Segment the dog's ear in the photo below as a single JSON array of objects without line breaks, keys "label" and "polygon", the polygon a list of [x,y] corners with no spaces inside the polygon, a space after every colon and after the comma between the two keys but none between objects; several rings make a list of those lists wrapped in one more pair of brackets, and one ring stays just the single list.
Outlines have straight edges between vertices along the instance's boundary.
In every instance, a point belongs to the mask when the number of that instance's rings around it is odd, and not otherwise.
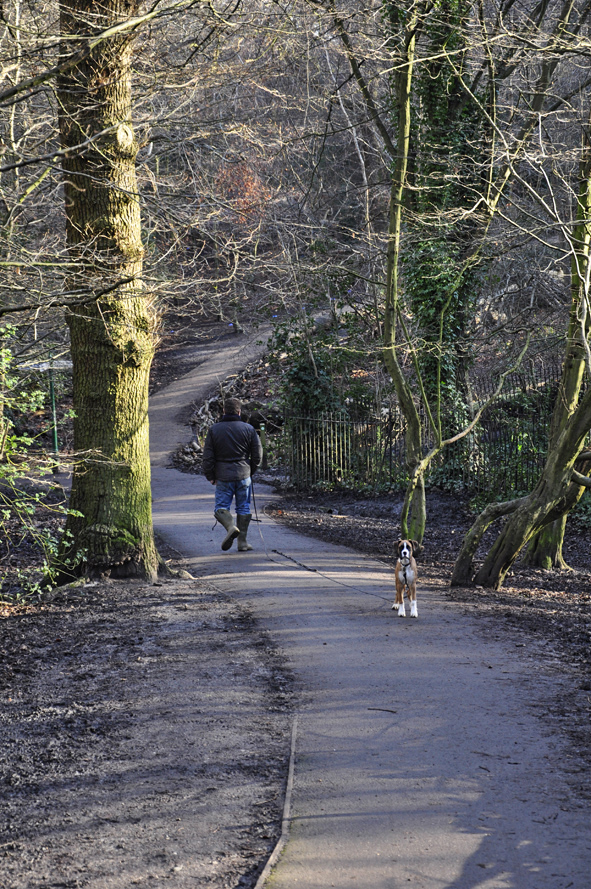
[{"label": "dog's ear", "polygon": [[413,549],[413,553],[415,556],[419,556],[422,552],[423,550],[423,546],[414,539],[410,541],[412,545]]}]

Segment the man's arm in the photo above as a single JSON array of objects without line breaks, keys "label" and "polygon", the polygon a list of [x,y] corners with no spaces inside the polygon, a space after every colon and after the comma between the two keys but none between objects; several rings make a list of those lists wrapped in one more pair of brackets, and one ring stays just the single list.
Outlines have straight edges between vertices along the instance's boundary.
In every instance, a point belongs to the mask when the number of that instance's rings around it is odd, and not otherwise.
[{"label": "man's arm", "polygon": [[204,475],[208,481],[215,483],[215,457],[213,437],[210,429],[207,434],[204,444],[202,466]]},{"label": "man's arm", "polygon": [[251,475],[253,475],[260,464],[263,456],[263,448],[259,436],[254,428],[251,440],[251,455],[250,459]]}]

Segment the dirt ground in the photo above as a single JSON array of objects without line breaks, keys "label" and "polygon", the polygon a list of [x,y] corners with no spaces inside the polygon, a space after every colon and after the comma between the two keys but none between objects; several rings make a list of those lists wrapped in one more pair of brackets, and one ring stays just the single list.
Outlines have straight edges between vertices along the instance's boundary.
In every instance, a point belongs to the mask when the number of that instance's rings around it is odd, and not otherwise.
[{"label": "dirt ground", "polygon": [[2,611],[0,742],[2,747],[0,829],[0,885],[9,889],[154,886],[252,887],[279,836],[291,728],[292,680],[271,640],[257,627],[247,609],[213,588],[193,581],[168,578],[156,584],[105,581],[61,589],[40,605]]},{"label": "dirt ground", "polygon": [[[173,885],[251,889],[279,837],[293,714],[299,692],[277,649],[243,605],[201,582],[167,576],[157,584],[105,581],[65,588],[25,605],[0,605],[0,795],[0,885],[12,889],[59,889]],[[563,699],[561,721],[577,750],[591,758],[591,551],[589,531],[572,529],[564,553],[574,571],[554,573],[515,569],[501,593],[469,588],[450,591],[449,597],[512,632],[548,660],[573,666],[579,683],[572,700]],[[301,532],[350,546],[390,563],[399,532],[400,498],[325,495],[295,497],[285,494],[270,511],[276,519]],[[471,519],[466,504],[459,499],[432,490],[428,499],[428,531],[419,565],[421,586],[448,584],[459,542]],[[153,390],[175,378],[173,348],[162,355]],[[174,567],[175,552],[164,553]]]}]

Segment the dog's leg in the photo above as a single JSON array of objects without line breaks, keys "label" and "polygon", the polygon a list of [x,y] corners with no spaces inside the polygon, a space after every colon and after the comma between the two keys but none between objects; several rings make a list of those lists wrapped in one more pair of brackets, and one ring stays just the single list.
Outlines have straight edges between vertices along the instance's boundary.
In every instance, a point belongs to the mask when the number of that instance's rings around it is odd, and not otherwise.
[{"label": "dog's leg", "polygon": [[413,600],[411,600],[410,607],[410,617],[413,618],[418,618],[417,603],[416,598]]},{"label": "dog's leg", "polygon": [[404,601],[404,589],[403,578],[399,577],[399,572],[397,571],[395,576],[396,592],[396,596],[394,604],[392,605],[392,609],[398,609],[398,617],[406,617]]},{"label": "dog's leg", "polygon": [[398,594],[396,600],[392,606],[392,609],[398,609],[398,616],[402,617],[406,617],[404,601],[398,601]]}]

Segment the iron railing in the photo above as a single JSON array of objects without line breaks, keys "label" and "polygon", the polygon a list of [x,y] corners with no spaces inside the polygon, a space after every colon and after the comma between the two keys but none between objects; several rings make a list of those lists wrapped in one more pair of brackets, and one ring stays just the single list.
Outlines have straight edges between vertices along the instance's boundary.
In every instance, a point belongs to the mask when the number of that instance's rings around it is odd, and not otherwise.
[{"label": "iron railing", "polygon": [[[484,411],[480,421],[471,433],[443,450],[432,462],[427,478],[428,483],[473,494],[479,493],[509,497],[529,491],[534,485],[544,464],[550,421],[559,379],[559,368],[545,368],[535,373],[520,373],[507,380],[503,394]],[[402,414],[395,408],[380,415],[354,419],[345,412],[327,412],[311,417],[288,417],[284,429],[283,457],[287,464],[291,482],[297,488],[390,489],[404,487],[408,479],[406,463],[406,426]],[[492,393],[492,384],[484,383],[472,394],[476,406]],[[423,438],[425,454],[432,445],[428,424],[423,416]],[[444,421],[450,431],[458,421],[448,416]]]}]

